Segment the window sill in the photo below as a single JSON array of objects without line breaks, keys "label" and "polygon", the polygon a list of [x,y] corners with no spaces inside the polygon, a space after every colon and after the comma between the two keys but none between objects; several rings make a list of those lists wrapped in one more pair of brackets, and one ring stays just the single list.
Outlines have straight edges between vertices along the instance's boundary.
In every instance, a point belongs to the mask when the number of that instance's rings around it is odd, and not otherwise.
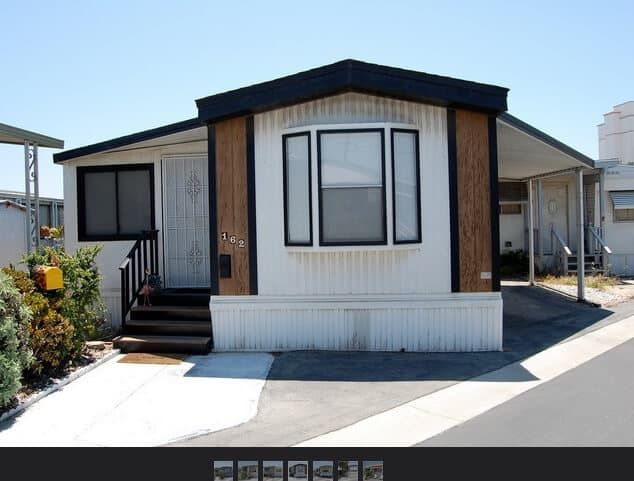
[{"label": "window sill", "polygon": [[285,246],[285,250],[289,253],[311,253],[334,252],[346,252],[389,251],[419,251],[423,248],[421,243],[412,243],[414,244],[381,245],[355,245],[343,246]]}]

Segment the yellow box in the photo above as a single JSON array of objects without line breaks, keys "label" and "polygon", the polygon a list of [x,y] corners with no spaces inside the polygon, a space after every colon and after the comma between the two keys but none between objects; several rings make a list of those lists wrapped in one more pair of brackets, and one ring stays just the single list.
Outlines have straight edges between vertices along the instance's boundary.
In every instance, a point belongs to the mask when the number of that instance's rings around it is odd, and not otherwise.
[{"label": "yellow box", "polygon": [[43,266],[40,271],[42,288],[46,290],[52,290],[59,289],[63,288],[63,275],[61,269],[57,267],[51,266]]}]

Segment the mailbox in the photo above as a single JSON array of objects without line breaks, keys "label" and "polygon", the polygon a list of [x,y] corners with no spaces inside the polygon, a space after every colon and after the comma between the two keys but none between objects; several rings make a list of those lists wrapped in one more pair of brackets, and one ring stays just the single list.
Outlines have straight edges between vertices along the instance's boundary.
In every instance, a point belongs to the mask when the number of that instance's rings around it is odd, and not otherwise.
[{"label": "mailbox", "polygon": [[33,271],[36,276],[40,286],[44,290],[54,290],[63,288],[63,275],[61,270],[59,267],[51,266],[38,266],[33,269]]}]

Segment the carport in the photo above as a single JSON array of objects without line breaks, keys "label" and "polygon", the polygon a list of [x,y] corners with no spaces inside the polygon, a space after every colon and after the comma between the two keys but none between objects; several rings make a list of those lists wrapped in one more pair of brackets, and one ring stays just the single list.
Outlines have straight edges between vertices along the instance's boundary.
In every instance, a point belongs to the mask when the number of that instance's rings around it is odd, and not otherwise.
[{"label": "carport", "polygon": [[[497,120],[498,150],[498,181],[526,182],[528,197],[528,228],[529,280],[530,286],[535,284],[535,206],[533,188],[534,183],[549,177],[574,174],[575,180],[576,235],[578,248],[577,267],[577,297],[580,302],[585,300],[583,248],[585,241],[583,179],[584,171],[594,169],[594,161],[588,157],[515,117],[507,113],[502,113]],[[572,254],[567,246],[563,245],[568,255]]]},{"label": "carport", "polygon": [[27,253],[39,246],[39,183],[38,160],[38,147],[61,149],[64,147],[64,141],[51,137],[5,124],[0,123],[0,144],[24,145],[24,153],[25,191],[25,207],[30,215],[26,215],[26,225]]}]

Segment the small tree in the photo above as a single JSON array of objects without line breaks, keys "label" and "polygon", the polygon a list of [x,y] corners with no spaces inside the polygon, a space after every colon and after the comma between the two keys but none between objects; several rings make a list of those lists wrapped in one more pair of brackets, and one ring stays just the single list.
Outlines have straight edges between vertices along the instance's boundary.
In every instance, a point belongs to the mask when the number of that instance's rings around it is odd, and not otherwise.
[{"label": "small tree", "polygon": [[31,364],[32,356],[29,346],[29,326],[31,315],[29,309],[25,307],[22,296],[9,277],[0,271],[0,407],[6,406],[20,389],[22,372]]}]

